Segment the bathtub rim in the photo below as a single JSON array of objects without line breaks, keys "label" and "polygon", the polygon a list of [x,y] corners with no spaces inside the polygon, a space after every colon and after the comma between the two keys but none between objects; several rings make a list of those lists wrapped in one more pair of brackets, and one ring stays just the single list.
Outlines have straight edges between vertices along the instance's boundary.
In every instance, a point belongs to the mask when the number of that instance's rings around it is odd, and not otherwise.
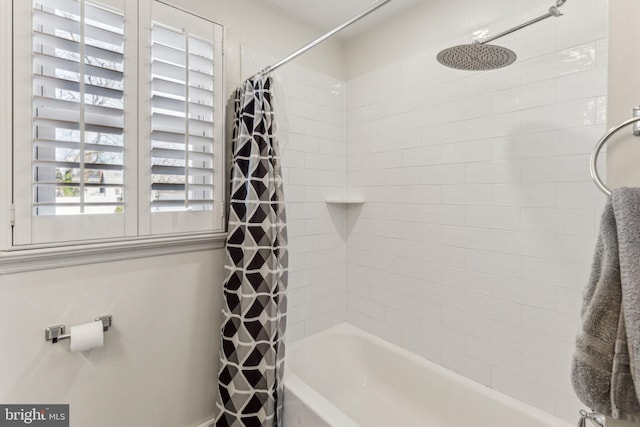
[{"label": "bathtub rim", "polygon": [[[284,378],[285,395],[289,392],[304,403],[307,409],[314,413],[316,416],[326,422],[329,427],[337,422],[340,427],[363,427],[338,408],[322,395],[310,386],[294,373],[286,372]],[[284,408],[286,420],[287,403],[286,400]]]},{"label": "bathtub rim", "polygon": [[[495,400],[499,403],[510,407],[516,410],[528,413],[552,427],[574,427],[574,425],[551,414],[497,390],[475,381],[401,347],[350,324],[344,322],[301,339],[289,345],[288,350],[288,357],[295,354],[299,348],[310,345],[328,335],[353,335],[370,341],[401,357],[405,357],[429,370],[469,389],[474,392]],[[284,384],[288,391],[306,403],[309,409],[322,419],[331,422],[340,422],[340,427],[363,427],[334,405],[325,397],[308,384],[291,369],[287,368],[287,363],[285,362]]]}]

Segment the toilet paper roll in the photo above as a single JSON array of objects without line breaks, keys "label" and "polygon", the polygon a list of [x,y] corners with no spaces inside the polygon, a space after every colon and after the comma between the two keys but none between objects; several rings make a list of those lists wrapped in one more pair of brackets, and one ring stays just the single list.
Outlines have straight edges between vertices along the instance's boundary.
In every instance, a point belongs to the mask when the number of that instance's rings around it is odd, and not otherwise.
[{"label": "toilet paper roll", "polygon": [[102,347],[104,344],[104,339],[103,324],[101,320],[93,322],[70,327],[70,348],[71,352],[80,352],[89,350],[95,348]]}]

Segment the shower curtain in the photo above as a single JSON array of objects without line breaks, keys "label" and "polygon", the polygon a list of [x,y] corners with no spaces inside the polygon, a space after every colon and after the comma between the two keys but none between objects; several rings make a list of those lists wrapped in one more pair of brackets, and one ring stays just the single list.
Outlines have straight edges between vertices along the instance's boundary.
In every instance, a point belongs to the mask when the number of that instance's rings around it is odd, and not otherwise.
[{"label": "shower curtain", "polygon": [[233,138],[233,161],[231,175],[231,192],[225,273],[222,332],[218,381],[217,415],[215,425],[219,427],[280,427],[282,423],[283,377],[285,347],[283,341],[286,323],[287,251],[286,220],[280,160],[274,117],[271,78],[255,77],[248,80],[235,93],[235,120]]}]

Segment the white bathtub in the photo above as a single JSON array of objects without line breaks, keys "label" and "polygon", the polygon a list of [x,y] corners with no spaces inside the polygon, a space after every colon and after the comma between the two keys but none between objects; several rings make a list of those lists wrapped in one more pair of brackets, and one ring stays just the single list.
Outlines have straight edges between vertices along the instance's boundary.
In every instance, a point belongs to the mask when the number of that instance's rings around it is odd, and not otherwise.
[{"label": "white bathtub", "polygon": [[343,324],[290,345],[286,361],[284,427],[530,427],[572,427],[572,425],[448,370],[347,324]]}]

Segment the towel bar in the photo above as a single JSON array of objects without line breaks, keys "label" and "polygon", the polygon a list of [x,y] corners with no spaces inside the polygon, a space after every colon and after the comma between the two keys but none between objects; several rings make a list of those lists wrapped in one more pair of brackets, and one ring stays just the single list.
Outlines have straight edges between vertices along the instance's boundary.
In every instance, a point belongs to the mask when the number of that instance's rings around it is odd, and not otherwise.
[{"label": "towel bar", "polygon": [[592,180],[601,191],[606,195],[611,196],[611,191],[603,182],[597,170],[597,161],[601,150],[611,137],[620,130],[629,125],[636,124],[634,128],[633,135],[640,136],[640,117],[640,107],[635,107],[633,110],[633,117],[623,122],[609,130],[598,142],[595,147],[590,159],[590,171]]}]

